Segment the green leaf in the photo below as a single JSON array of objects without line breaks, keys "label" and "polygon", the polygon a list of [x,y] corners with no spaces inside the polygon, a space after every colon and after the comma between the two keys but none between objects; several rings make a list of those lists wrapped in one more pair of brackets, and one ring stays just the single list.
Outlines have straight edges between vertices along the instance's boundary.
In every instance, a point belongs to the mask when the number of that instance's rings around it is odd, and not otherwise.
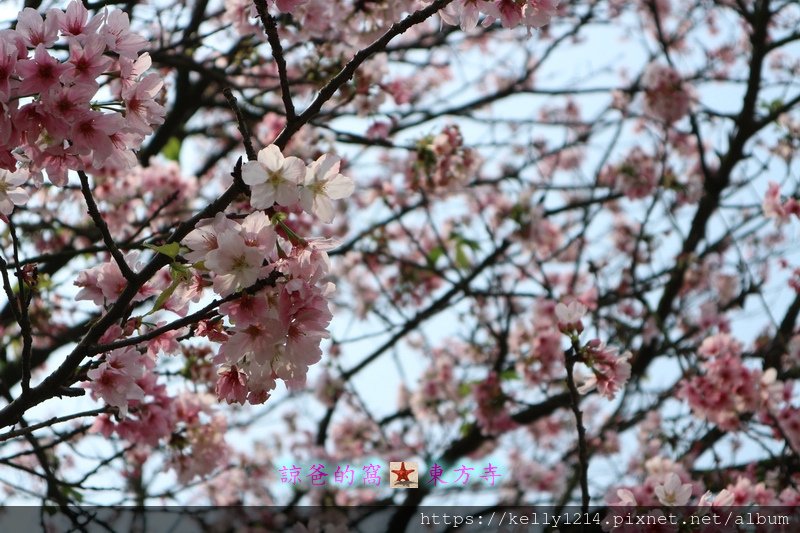
[{"label": "green leaf", "polygon": [[146,244],[145,246],[157,252],[167,256],[171,258],[171,259],[175,259],[180,252],[180,244],[176,242],[165,244],[166,245],[157,246]]},{"label": "green leaf", "polygon": [[476,241],[472,239],[466,237],[459,232],[453,231],[450,235],[451,240],[453,240],[457,245],[461,246],[465,246],[469,247],[472,251],[478,251],[480,248],[480,244]]},{"label": "green leaf", "polygon": [[462,238],[461,241],[464,245],[470,248],[471,250],[476,251],[480,250],[480,244],[476,241],[472,239]]},{"label": "green leaf", "polygon": [[181,148],[182,144],[181,140],[176,137],[171,137],[166,144],[162,150],[162,155],[167,159],[175,162],[179,161],[180,153]]},{"label": "green leaf", "polygon": [[184,282],[183,276],[179,276],[175,279],[174,279],[170,286],[161,293],[156,300],[152,309],[147,313],[142,316],[147,316],[152,314],[156,312],[162,308],[165,303],[171,296],[180,284]]},{"label": "green leaf", "polygon": [[464,250],[464,247],[460,242],[456,249],[455,262],[456,266],[459,268],[465,269],[469,268],[471,263],[467,255]]},{"label": "green leaf", "polygon": [[83,502],[84,498],[82,494],[72,487],[64,486],[62,489],[62,494],[67,497],[78,503]]},{"label": "green leaf", "polygon": [[500,376],[501,380],[507,381],[510,380],[515,380],[519,379],[519,376],[515,369],[508,369],[501,372]]},{"label": "green leaf", "polygon": [[427,259],[429,265],[434,267],[438,260],[443,254],[444,252],[441,246],[437,246],[431,250],[428,254]]},{"label": "green leaf", "polygon": [[179,263],[171,263],[170,268],[171,274],[173,279],[181,279],[182,281],[186,281],[190,279],[192,275],[190,269],[186,266]]}]

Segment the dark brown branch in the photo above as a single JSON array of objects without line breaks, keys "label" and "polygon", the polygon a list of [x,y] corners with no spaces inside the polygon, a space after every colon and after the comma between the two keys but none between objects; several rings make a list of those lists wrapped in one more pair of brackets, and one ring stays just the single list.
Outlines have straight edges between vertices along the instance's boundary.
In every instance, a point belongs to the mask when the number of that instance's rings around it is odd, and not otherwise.
[{"label": "dark brown branch", "polygon": [[586,431],[583,421],[582,412],[580,408],[580,394],[577,388],[574,378],[574,366],[578,359],[580,349],[577,338],[573,338],[572,343],[572,347],[564,352],[565,362],[567,375],[566,378],[570,396],[570,406],[575,418],[578,436],[579,473],[579,477],[581,489],[581,512],[585,514],[588,510],[590,499],[588,484],[588,447],[586,439]]},{"label": "dark brown branch", "polygon": [[20,266],[20,245],[15,226],[10,216],[8,219],[10,233],[12,240],[12,244],[13,254],[18,285],[18,295],[17,300],[19,304],[19,313],[17,317],[23,341],[22,351],[20,356],[22,367],[22,378],[21,382],[22,390],[25,391],[30,388],[30,384],[32,368],[31,359],[31,354],[33,342],[32,335],[32,329],[30,320],[29,309],[33,296],[33,292],[32,287],[26,287],[23,271]]},{"label": "dark brown branch", "polygon": [[107,224],[100,213],[93,197],[91,189],[89,185],[88,178],[84,171],[80,170],[78,172],[81,184],[81,190],[88,207],[88,212],[95,225],[100,231],[104,242],[108,250],[111,254],[125,279],[130,283],[135,279],[136,275],[130,268],[126,262],[116,243],[111,235]]},{"label": "dark brown branch", "polygon": [[20,429],[7,432],[0,435],[0,442],[20,436],[28,434],[34,431],[78,418],[95,416],[108,411],[109,407],[104,407],[95,409],[58,417],[54,417],[48,420],[35,424],[29,425]]},{"label": "dark brown branch", "polygon": [[238,128],[240,132],[247,156],[249,161],[255,161],[258,155],[252,145],[252,141],[245,118],[239,106],[236,98],[229,87],[223,88],[223,93],[229,105],[236,115]]},{"label": "dark brown branch", "polygon": [[272,51],[272,55],[277,67],[280,83],[282,100],[284,105],[287,121],[293,121],[296,117],[296,111],[292,100],[289,83],[286,62],[275,19],[269,14],[265,0],[254,0],[255,6],[264,27],[266,35]]}]

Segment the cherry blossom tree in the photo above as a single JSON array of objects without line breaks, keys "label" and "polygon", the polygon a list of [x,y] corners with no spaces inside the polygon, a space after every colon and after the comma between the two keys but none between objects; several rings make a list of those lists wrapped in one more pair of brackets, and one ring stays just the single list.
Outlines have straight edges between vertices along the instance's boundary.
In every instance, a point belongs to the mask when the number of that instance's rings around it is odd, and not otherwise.
[{"label": "cherry blossom tree", "polygon": [[[283,528],[276,516],[305,505],[358,509],[369,503],[391,509],[392,526],[401,532],[424,506],[439,504],[537,505],[616,512],[626,506],[799,505],[800,357],[799,167],[795,153],[800,141],[800,6],[792,0],[341,0],[194,0],[190,2],[32,2],[8,12],[0,37],[0,268],[3,288],[0,373],[0,478],[6,503],[51,504],[76,525],[93,519],[81,505],[264,505],[248,520]],[[390,460],[419,468],[419,489],[389,489]],[[299,530],[322,528],[318,516]]]}]

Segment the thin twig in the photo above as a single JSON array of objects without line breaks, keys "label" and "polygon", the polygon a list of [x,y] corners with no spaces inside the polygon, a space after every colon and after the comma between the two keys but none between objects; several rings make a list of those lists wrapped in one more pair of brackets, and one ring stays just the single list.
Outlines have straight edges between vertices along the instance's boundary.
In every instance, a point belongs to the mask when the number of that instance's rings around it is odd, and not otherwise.
[{"label": "thin twig", "polygon": [[132,337],[93,347],[87,350],[87,355],[93,355],[110,351],[115,349],[138,344],[156,338],[162,334],[194,324],[210,316],[222,304],[239,299],[245,295],[251,295],[267,286],[274,286],[281,273],[274,271],[266,278],[258,281],[251,286],[243,289],[225,297],[214,300],[206,306],[198,311],[136,337]]},{"label": "thin twig", "polygon": [[570,404],[577,424],[581,494],[581,510],[582,514],[587,514],[590,501],[588,485],[588,449],[586,439],[586,432],[582,418],[582,412],[580,409],[580,396],[574,378],[574,366],[578,359],[578,355],[580,348],[577,343],[577,339],[573,339],[572,347],[564,352],[567,375],[567,383],[570,394]]},{"label": "thin twig", "polygon": [[21,384],[23,392],[30,389],[31,373],[32,331],[29,313],[29,308],[33,295],[32,289],[28,290],[27,298],[22,268],[19,266],[20,262],[19,254],[20,244],[16,232],[16,228],[10,216],[8,220],[10,233],[12,240],[13,257],[16,265],[15,269],[18,280],[18,291],[19,313],[17,317],[21,332],[23,343],[21,358],[22,375]]},{"label": "thin twig", "polygon": [[282,100],[283,100],[287,121],[293,121],[296,117],[296,111],[291,96],[286,62],[281,44],[277,26],[274,18],[269,14],[265,0],[255,0],[254,3],[265,30],[272,51],[272,55],[277,67],[280,83]]},{"label": "thin twig", "polygon": [[84,171],[80,170],[78,172],[81,184],[81,190],[87,204],[89,214],[95,225],[100,231],[105,244],[118,266],[124,278],[130,283],[136,279],[136,275],[129,267],[111,235],[108,226],[99,211],[96,203],[93,197],[91,189],[89,185],[88,178]]},{"label": "thin twig", "polygon": [[58,417],[54,417],[48,420],[19,429],[0,434],[0,442],[13,438],[24,435],[45,427],[48,427],[71,420],[84,417],[90,417],[98,415],[108,411],[108,407],[100,408]]},{"label": "thin twig", "polygon": [[232,94],[232,90],[228,87],[223,89],[223,93],[228,102],[229,105],[236,115],[238,128],[240,132],[247,156],[249,161],[254,161],[257,157],[256,151],[253,147],[251,137],[243,114],[238,105],[236,97]]}]

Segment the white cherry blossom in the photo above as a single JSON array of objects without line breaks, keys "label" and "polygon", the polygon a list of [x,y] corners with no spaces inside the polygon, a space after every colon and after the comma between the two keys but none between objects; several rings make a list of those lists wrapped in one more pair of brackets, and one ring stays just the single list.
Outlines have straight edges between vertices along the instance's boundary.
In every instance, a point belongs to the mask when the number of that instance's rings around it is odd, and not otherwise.
[{"label": "white cherry blossom", "polygon": [[0,168],[0,213],[7,215],[11,214],[15,205],[22,205],[27,202],[29,196],[27,192],[20,187],[28,178],[28,173],[23,170],[11,172]]},{"label": "white cherry blossom", "polygon": [[331,200],[346,198],[352,194],[354,189],[354,183],[352,179],[339,173],[340,159],[330,154],[325,154],[310,165],[307,170],[303,187],[300,193],[300,202],[303,210],[318,217],[322,222],[329,223],[334,219],[334,210]]},{"label": "white cherry blossom", "polygon": [[686,505],[692,493],[692,484],[682,484],[679,476],[674,473],[669,473],[664,483],[655,487],[655,494],[663,505],[674,506],[679,506]]},{"label": "white cherry blossom", "polygon": [[296,204],[299,199],[299,192],[298,188],[304,177],[306,170],[305,164],[299,158],[291,156],[284,157],[277,145],[270,145],[258,152],[257,161],[251,161],[245,164],[242,169],[242,180],[251,187],[251,205],[257,209],[266,209],[271,207],[276,203],[282,206],[290,206]]}]

